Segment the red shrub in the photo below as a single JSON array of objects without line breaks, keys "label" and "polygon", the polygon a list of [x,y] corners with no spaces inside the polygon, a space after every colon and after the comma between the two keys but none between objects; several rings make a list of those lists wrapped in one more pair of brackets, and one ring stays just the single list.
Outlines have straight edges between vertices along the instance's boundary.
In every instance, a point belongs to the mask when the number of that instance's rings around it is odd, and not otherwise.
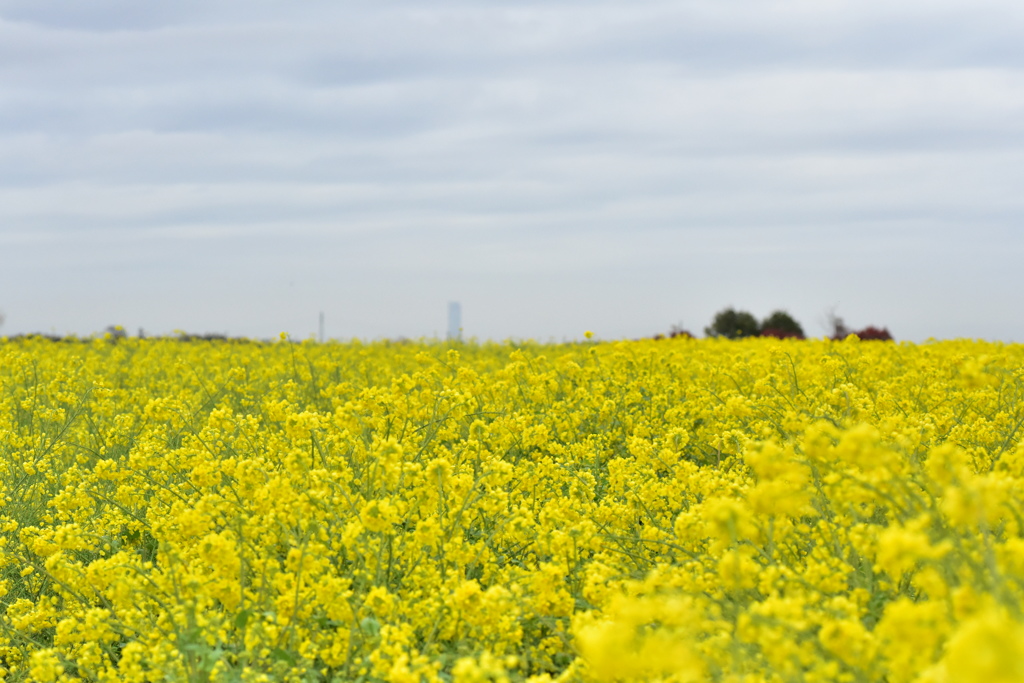
[{"label": "red shrub", "polygon": [[873,326],[869,326],[855,333],[860,340],[870,340],[891,341],[894,339],[887,328],[878,328]]}]

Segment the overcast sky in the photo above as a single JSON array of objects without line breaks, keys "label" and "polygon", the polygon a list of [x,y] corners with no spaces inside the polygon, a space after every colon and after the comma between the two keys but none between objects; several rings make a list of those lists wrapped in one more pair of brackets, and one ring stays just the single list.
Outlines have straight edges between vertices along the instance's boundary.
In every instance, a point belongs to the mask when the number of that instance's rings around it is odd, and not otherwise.
[{"label": "overcast sky", "polygon": [[731,305],[760,316],[787,308],[812,336],[822,336],[831,310],[853,327],[888,326],[898,339],[973,337],[1024,342],[1024,8],[1020,0],[678,0],[411,1],[267,0],[0,0],[0,309],[7,317],[0,331],[90,334],[119,323],[131,333],[214,332],[257,337],[314,335],[322,310],[329,338],[444,336],[449,301],[460,301],[466,337],[571,340],[590,330],[605,339],[648,336],[679,325],[700,333],[718,310]]}]

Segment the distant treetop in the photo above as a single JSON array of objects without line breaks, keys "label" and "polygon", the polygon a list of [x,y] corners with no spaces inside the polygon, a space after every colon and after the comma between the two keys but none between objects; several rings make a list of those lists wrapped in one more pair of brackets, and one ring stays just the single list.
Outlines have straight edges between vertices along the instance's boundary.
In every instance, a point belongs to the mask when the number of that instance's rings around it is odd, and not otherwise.
[{"label": "distant treetop", "polygon": [[787,312],[783,310],[776,310],[761,322],[760,335],[764,336],[780,338],[797,338],[801,339],[805,338],[804,330],[800,324]]},{"label": "distant treetop", "polygon": [[745,311],[737,311],[730,307],[717,313],[710,326],[706,327],[704,331],[707,337],[721,337],[729,339],[735,339],[760,335],[760,327],[753,315]]},{"label": "distant treetop", "polygon": [[730,307],[718,312],[709,326],[705,330],[705,334],[709,337],[720,337],[730,339],[735,339],[754,336],[765,336],[779,338],[804,338],[804,332],[802,326],[787,312],[781,309],[773,312],[760,323],[756,319],[752,314],[746,311],[738,311]]},{"label": "distant treetop", "polygon": [[[749,312],[728,307],[716,313],[712,322],[704,331],[706,336],[733,339],[755,336],[783,338],[805,339],[805,333],[800,323],[793,318],[787,311],[780,309],[774,311],[759,323],[753,315]],[[859,330],[853,330],[847,327],[842,319],[833,312],[828,313],[828,323],[832,330],[831,338],[839,341],[854,333],[862,340],[894,340],[888,329],[883,327],[869,326]]]}]

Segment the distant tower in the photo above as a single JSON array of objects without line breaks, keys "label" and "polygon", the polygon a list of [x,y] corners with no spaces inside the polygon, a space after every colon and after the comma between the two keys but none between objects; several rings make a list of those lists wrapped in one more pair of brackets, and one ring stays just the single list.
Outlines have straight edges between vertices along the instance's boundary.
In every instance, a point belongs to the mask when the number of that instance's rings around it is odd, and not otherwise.
[{"label": "distant tower", "polygon": [[447,338],[450,340],[461,340],[461,307],[459,302],[449,302],[448,309],[448,331]]},{"label": "distant tower", "polygon": [[321,344],[324,342],[325,322],[324,313],[322,310],[319,314],[319,333],[318,337]]}]

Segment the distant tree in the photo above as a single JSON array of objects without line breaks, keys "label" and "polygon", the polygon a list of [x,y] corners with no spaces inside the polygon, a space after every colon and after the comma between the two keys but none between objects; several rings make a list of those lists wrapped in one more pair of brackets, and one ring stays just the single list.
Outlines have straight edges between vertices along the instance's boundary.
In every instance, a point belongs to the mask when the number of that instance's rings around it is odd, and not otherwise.
[{"label": "distant tree", "polygon": [[124,338],[127,336],[124,328],[120,325],[111,325],[106,328],[105,332],[110,335],[112,339],[119,339]]},{"label": "distant tree", "polygon": [[737,311],[730,307],[718,312],[715,316],[710,326],[705,328],[705,335],[712,337],[721,337],[733,339],[759,335],[760,327],[753,315],[745,311]]},{"label": "distant tree", "polygon": [[667,336],[670,338],[682,337],[689,338],[693,338],[693,335],[680,323],[671,327],[669,332]]},{"label": "distant tree", "polygon": [[846,325],[843,319],[836,314],[834,308],[826,314],[828,327],[830,327],[832,332],[830,336],[832,340],[840,340],[845,338],[853,332]]},{"label": "distant tree", "polygon": [[657,340],[663,340],[667,338],[694,338],[694,335],[690,332],[680,323],[671,326],[667,334],[657,333],[650,339]]},{"label": "distant tree", "polygon": [[879,328],[875,326],[868,326],[859,330],[852,330],[844,323],[843,319],[836,315],[834,311],[830,311],[827,316],[829,325],[832,329],[831,339],[839,341],[844,339],[854,333],[859,339],[864,340],[892,341],[894,339],[887,328]]},{"label": "distant tree", "polygon": [[801,325],[791,316],[786,311],[780,310],[776,310],[761,323],[760,332],[761,336],[781,338],[796,338],[803,339],[805,335]]}]

